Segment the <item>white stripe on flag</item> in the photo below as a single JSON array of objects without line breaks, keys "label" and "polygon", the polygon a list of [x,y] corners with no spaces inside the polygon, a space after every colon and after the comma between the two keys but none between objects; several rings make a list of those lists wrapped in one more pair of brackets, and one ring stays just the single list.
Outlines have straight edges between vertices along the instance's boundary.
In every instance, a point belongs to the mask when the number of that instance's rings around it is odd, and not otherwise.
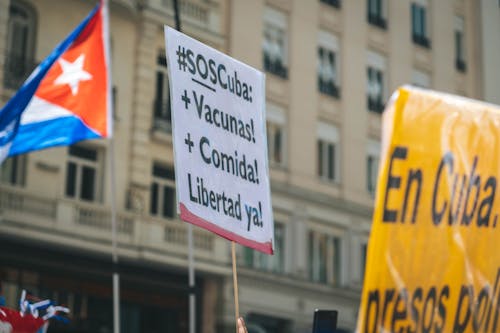
[{"label": "white stripe on flag", "polygon": [[74,116],[74,114],[62,107],[56,105],[34,96],[23,113],[21,119],[21,125],[27,125],[25,124],[40,122],[57,118],[70,116]]}]

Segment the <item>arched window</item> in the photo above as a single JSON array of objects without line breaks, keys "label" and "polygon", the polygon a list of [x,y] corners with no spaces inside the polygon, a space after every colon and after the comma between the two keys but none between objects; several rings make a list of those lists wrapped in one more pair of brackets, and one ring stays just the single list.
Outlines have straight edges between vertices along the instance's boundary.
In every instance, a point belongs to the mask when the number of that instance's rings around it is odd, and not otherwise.
[{"label": "arched window", "polygon": [[29,5],[21,1],[11,2],[9,10],[8,30],[5,67],[4,83],[7,88],[17,89],[27,77],[35,67],[34,54],[35,47],[36,13],[34,9]]}]

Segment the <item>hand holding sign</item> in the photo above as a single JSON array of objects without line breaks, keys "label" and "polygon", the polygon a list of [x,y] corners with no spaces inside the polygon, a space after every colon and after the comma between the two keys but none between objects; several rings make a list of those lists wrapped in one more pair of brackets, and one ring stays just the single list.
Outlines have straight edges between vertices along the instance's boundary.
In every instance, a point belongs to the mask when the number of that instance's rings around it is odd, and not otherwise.
[{"label": "hand holding sign", "polygon": [[175,30],[166,27],[165,31],[171,95],[173,140],[174,144],[178,209],[181,219],[211,231],[232,241],[233,278],[235,291],[236,332],[242,329],[237,327],[239,315],[235,247],[234,241],[268,254],[273,254],[274,232],[269,184],[265,122],[265,79],[262,73],[223,54]]}]

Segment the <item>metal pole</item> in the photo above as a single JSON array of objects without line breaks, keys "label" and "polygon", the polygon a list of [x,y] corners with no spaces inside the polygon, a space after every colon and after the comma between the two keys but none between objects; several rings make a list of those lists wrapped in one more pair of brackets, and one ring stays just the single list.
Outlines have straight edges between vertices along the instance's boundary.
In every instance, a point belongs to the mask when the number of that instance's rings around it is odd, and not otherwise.
[{"label": "metal pole", "polygon": [[110,48],[109,13],[109,0],[101,0],[105,41],[105,54],[107,67],[108,81],[108,93],[107,100],[109,108],[108,112],[109,150],[107,155],[108,159],[108,165],[110,184],[111,223],[112,253],[112,270],[113,306],[113,333],[120,333],[120,294],[119,281],[118,264],[117,241],[116,202],[116,190],[115,167],[113,129],[113,120],[114,108],[113,101],[111,97],[112,78]]},{"label": "metal pole", "polygon": [[114,333],[120,333],[120,295],[119,278],[119,274],[115,271],[113,274],[113,321]]},{"label": "metal pole", "polygon": [[178,0],[173,0],[174,12],[175,20],[176,30],[181,31],[180,15],[179,8]]},{"label": "metal pole", "polygon": [[189,329],[189,333],[195,333],[196,323],[195,319],[196,314],[195,307],[196,303],[195,290],[195,274],[194,270],[193,239],[193,226],[189,222],[188,227],[188,250],[189,272]]},{"label": "metal pole", "polygon": [[234,296],[235,308],[235,317],[236,333],[238,333],[238,320],[240,315],[239,314],[239,300],[238,289],[236,261],[236,244],[233,240],[231,245],[232,253],[232,258],[233,280]]},{"label": "metal pole", "polygon": [[112,259],[113,275],[112,279],[113,285],[113,321],[114,333],[120,333],[120,297],[119,280],[118,265],[117,242],[117,233],[116,210],[115,198],[116,198],[115,170],[114,155],[114,139],[110,137],[109,151],[108,155],[109,163],[111,186],[111,193],[110,197],[111,203],[111,214],[112,236]]},{"label": "metal pole", "polygon": [[[195,333],[196,327],[196,306],[195,283],[194,256],[193,231],[193,226],[189,222],[187,231],[188,245],[188,272],[189,294],[189,333]],[[176,30],[181,31],[181,26],[179,6],[179,0],[173,0],[174,13]]]}]

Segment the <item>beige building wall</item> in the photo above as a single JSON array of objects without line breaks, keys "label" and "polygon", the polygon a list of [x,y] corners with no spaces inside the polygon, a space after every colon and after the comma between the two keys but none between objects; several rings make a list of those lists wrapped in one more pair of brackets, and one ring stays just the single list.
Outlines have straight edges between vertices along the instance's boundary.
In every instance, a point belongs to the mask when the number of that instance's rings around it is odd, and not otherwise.
[{"label": "beige building wall", "polygon": [[[309,332],[314,308],[331,308],[339,310],[339,326],[345,329],[354,329],[362,284],[364,250],[369,236],[373,196],[367,188],[367,157],[369,152],[376,154],[381,135],[381,114],[367,110],[367,68],[375,62],[382,67],[384,103],[398,86],[412,83],[415,78],[428,82],[430,88],[498,102],[498,44],[494,43],[499,10],[489,1],[459,0],[384,0],[382,14],[388,24],[385,30],[367,21],[367,0],[342,0],[339,8],[320,0],[181,0],[182,30],[188,34],[264,72],[263,42],[266,31],[265,17],[269,11],[284,18],[286,65],[288,72],[285,78],[266,71],[266,95],[269,114],[278,110],[283,119],[283,162],[270,168],[274,220],[282,226],[283,252],[279,254],[280,268],[275,270],[271,259],[262,258],[239,247],[238,258],[241,314],[257,322],[264,317],[285,325],[290,333]],[[154,108],[158,57],[164,52],[163,24],[174,25],[172,0],[111,0],[112,70],[116,94],[114,155],[119,229],[119,256],[128,262],[141,263],[169,272],[187,272],[186,226],[176,218],[161,218],[150,213],[153,164],[173,165],[172,139],[169,132],[155,127]],[[68,148],[56,148],[28,154],[25,184],[0,184],[0,232],[10,237],[31,240],[90,254],[110,255],[111,246],[109,223],[111,195],[107,154],[110,150],[107,140],[95,140],[81,145],[98,149],[101,196],[91,203],[65,197]],[[195,234],[197,273],[204,281],[202,312],[203,333],[232,331],[234,322],[234,307],[228,242],[197,228]],[[38,62],[89,12],[95,2],[90,0],[72,0],[55,2],[50,0],[25,0],[37,13],[35,57]],[[323,34],[334,37],[338,47],[336,54],[339,94],[337,99],[318,90],[318,47]],[[334,182],[318,176],[318,140],[326,129],[337,134],[335,155],[338,177]],[[427,3],[429,49],[412,41],[411,3]],[[466,71],[458,71],[455,65],[454,23],[456,14],[465,18]],[[329,244],[324,260],[329,280],[324,282],[313,281],[311,268],[317,264],[310,254],[319,249],[323,236]],[[6,54],[8,17],[10,1],[0,1],[0,54]],[[3,84],[4,58],[0,57],[0,97],[2,106],[14,92]],[[481,44],[489,46],[477,51],[478,37],[482,33]]]},{"label": "beige building wall", "polygon": [[482,0],[480,2],[479,29],[481,33],[480,41],[482,54],[480,60],[482,66],[481,70],[483,93],[482,98],[489,102],[500,105],[500,39],[497,37],[500,30],[500,4],[494,1]]},{"label": "beige building wall", "polygon": [[[0,3],[0,26],[3,27],[7,26],[8,19],[9,15],[9,4],[6,0]],[[7,29],[0,29],[0,54],[5,54],[7,45]],[[5,57],[0,57],[0,68],[3,68],[5,63]],[[3,70],[0,70],[0,80],[3,82]],[[0,94],[3,94],[3,84],[0,87]]]},{"label": "beige building wall", "polygon": [[[357,296],[361,286],[362,270],[362,245],[367,243],[373,197],[367,190],[367,145],[380,140],[381,118],[379,114],[368,111],[366,102],[367,58],[373,53],[384,59],[384,101],[401,84],[415,84],[416,73],[428,83],[429,88],[480,99],[480,91],[477,86],[477,73],[480,60],[474,53],[476,3],[462,0],[427,1],[427,29],[430,47],[417,46],[412,40],[411,7],[413,0],[384,1],[383,14],[387,21],[387,30],[368,24],[366,1],[342,1],[340,10],[319,1],[288,1],[270,0],[253,2],[232,1],[231,55],[262,68],[258,34],[265,34],[254,24],[264,17],[266,8],[276,9],[285,15],[288,25],[286,33],[289,76],[286,80],[267,71],[267,98],[270,103],[280,106],[285,112],[287,137],[285,166],[271,168],[275,220],[285,224],[288,234],[286,255],[292,259],[285,261],[285,276],[271,275],[267,277],[242,268],[240,275],[242,312],[262,313],[289,320],[294,323],[294,332],[306,332],[311,322],[311,313],[316,306],[340,309],[340,327],[353,329],[357,312]],[[307,283],[309,266],[312,259],[308,255],[308,231],[318,229],[337,235],[342,241],[342,271],[340,284],[330,289]],[[340,99],[331,98],[320,93],[317,87],[317,62],[318,34],[322,30],[334,35],[339,42]],[[317,176],[316,130],[319,122],[335,126],[340,134],[340,181],[333,183],[326,182]],[[466,69],[463,73],[455,67],[455,15],[463,16],[465,21]],[[226,301],[230,304],[231,297],[230,281],[226,281]],[[242,33],[245,39],[236,39]]]}]

